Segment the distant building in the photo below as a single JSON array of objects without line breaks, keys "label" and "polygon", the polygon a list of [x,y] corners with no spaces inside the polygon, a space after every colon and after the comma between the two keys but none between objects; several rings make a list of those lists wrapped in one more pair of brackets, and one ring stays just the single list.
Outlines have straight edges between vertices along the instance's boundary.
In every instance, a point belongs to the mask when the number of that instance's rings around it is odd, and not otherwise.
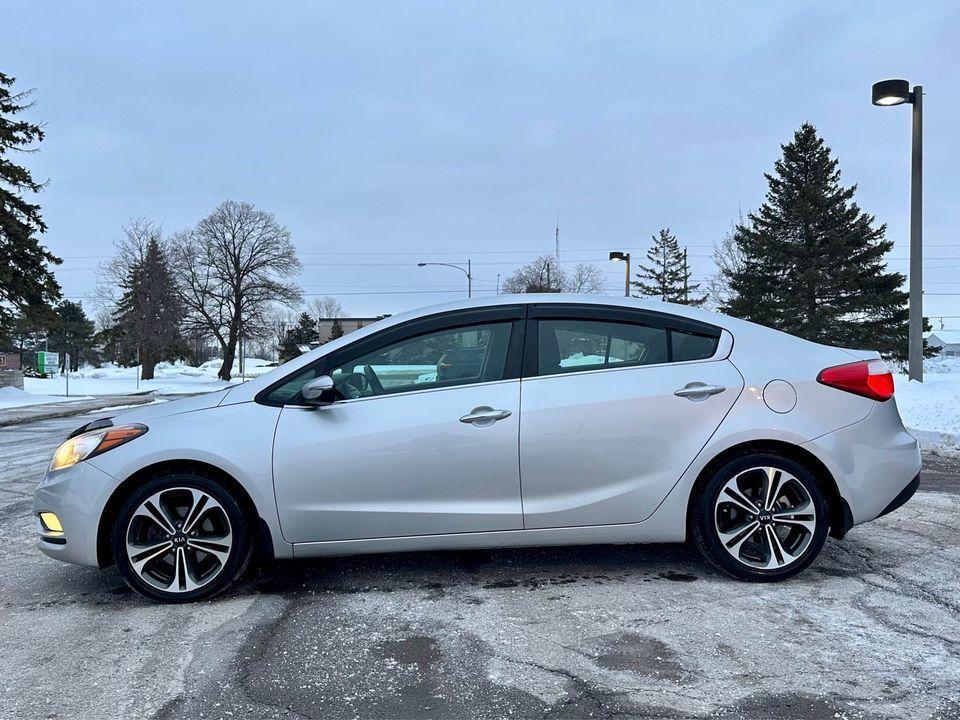
[{"label": "distant building", "polygon": [[[377,317],[357,318],[339,318],[344,335],[357,330],[381,319],[388,315],[382,315]],[[318,318],[317,323],[320,344],[327,342],[331,339],[331,334],[335,318]]]},{"label": "distant building", "polygon": [[4,351],[0,350],[0,370],[21,370],[21,355],[19,351]]},{"label": "distant building", "polygon": [[21,355],[19,351],[6,351],[0,350],[0,387],[13,387],[23,390],[23,376],[21,362]]},{"label": "distant building", "polygon": [[960,331],[950,330],[939,330],[923,334],[929,348],[937,348],[942,355],[949,356],[960,356]]}]

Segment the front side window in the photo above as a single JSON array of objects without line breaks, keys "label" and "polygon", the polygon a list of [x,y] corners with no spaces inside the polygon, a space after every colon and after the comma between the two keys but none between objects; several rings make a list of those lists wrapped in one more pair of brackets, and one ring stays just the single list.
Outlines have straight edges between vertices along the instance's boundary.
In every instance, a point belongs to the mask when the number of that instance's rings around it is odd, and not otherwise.
[{"label": "front side window", "polygon": [[403,340],[329,368],[328,372],[341,396],[349,399],[498,380],[503,379],[512,322],[508,321],[474,325],[438,331]]},{"label": "front side window", "polygon": [[267,402],[280,405],[297,402],[302,388],[306,383],[317,376],[318,368],[314,367],[295,374],[269,392],[266,398]]},{"label": "front side window", "polygon": [[628,365],[646,365],[668,362],[667,329],[643,325],[589,320],[561,320],[545,319],[539,321],[539,375],[547,375]]}]

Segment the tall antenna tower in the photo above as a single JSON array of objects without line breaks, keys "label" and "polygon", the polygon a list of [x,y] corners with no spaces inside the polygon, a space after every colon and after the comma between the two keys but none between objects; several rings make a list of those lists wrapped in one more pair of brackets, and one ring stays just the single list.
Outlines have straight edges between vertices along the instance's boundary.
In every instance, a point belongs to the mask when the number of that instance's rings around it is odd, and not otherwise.
[{"label": "tall antenna tower", "polygon": [[556,227],[555,232],[555,256],[557,261],[559,262],[559,219],[557,219]]}]

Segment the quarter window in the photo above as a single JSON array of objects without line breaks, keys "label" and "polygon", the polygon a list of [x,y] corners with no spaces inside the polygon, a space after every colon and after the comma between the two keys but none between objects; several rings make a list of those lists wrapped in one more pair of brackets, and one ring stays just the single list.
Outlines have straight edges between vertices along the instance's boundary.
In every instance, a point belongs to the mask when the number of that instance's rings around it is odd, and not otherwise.
[{"label": "quarter window", "polygon": [[689,333],[671,329],[672,361],[677,362],[701,360],[710,358],[716,353],[719,342],[719,336],[708,336]]}]

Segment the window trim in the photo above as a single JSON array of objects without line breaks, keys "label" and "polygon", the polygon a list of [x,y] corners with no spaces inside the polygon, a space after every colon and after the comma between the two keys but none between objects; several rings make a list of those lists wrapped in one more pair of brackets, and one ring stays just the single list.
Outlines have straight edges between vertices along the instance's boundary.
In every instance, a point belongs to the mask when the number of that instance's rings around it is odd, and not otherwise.
[{"label": "window trim", "polygon": [[[610,371],[649,367],[657,367],[715,360],[723,348],[723,329],[700,321],[660,312],[616,306],[552,303],[548,304],[533,304],[529,306],[523,357],[523,379],[530,379],[559,377],[583,373]],[[539,322],[541,320],[577,320],[627,324],[661,328],[666,331],[667,362],[651,364],[633,363],[621,363],[543,375],[539,371]],[[672,330],[717,339],[717,347],[712,357],[687,361],[674,361]]]},{"label": "window trim", "polygon": [[410,320],[365,337],[322,356],[315,361],[292,372],[257,393],[254,400],[258,404],[276,407],[305,406],[302,396],[299,392],[286,402],[273,401],[268,398],[271,393],[298,375],[311,371],[315,372],[315,377],[324,374],[327,368],[333,368],[349,361],[351,357],[359,357],[402,341],[437,332],[478,325],[510,321],[511,325],[505,361],[503,377],[478,383],[466,383],[445,387],[423,388],[358,399],[368,400],[406,395],[413,393],[454,389],[481,384],[517,379],[521,377],[524,348],[526,305],[507,305],[440,313]]}]

